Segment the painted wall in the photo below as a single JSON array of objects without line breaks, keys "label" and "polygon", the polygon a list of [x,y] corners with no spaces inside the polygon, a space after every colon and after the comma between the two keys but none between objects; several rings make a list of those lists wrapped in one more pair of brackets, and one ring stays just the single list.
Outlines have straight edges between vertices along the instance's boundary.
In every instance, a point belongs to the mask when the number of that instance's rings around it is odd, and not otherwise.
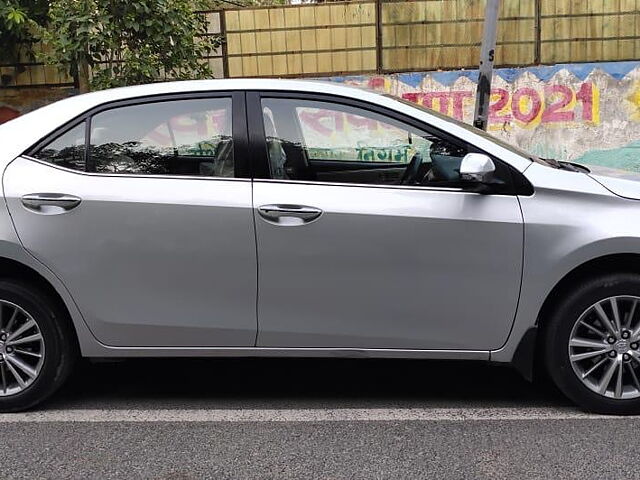
[{"label": "painted wall", "polygon": [[[569,160],[576,160],[614,166],[620,163],[636,162],[640,168],[640,136],[640,61],[584,64],[569,64],[523,68],[496,69],[494,73],[489,131],[505,140],[540,156]],[[478,72],[469,70],[342,77],[330,77],[332,81],[367,87],[398,96],[436,110],[468,123],[472,123]]]},{"label": "painted wall", "polygon": [[[496,69],[494,77],[489,131],[505,140],[541,156],[615,167],[633,168],[640,171],[640,61],[584,64],[570,64],[523,68]],[[477,76],[477,70],[450,71],[340,77],[329,77],[333,81],[367,87],[407,99],[452,116],[468,123],[472,122]],[[0,88],[0,123],[38,107],[74,93],[73,89],[55,88],[34,88],[30,89]]]}]

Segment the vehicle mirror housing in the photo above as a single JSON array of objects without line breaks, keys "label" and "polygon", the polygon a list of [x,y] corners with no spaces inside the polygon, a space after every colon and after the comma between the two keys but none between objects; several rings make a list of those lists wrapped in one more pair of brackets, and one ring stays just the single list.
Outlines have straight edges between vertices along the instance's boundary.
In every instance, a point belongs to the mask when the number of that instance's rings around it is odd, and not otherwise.
[{"label": "vehicle mirror housing", "polygon": [[468,153],[462,160],[460,167],[460,178],[462,182],[479,183],[486,184],[491,182],[494,173],[496,169],[494,162],[489,156],[479,153]]}]

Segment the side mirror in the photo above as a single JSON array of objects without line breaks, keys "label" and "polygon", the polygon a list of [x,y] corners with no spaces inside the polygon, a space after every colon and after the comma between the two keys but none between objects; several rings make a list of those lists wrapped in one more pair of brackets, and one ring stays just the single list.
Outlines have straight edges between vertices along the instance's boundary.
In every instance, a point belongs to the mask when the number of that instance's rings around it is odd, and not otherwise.
[{"label": "side mirror", "polygon": [[462,160],[460,166],[460,177],[461,181],[479,184],[486,184],[491,182],[496,168],[494,163],[490,157],[484,154],[476,153],[468,153]]}]

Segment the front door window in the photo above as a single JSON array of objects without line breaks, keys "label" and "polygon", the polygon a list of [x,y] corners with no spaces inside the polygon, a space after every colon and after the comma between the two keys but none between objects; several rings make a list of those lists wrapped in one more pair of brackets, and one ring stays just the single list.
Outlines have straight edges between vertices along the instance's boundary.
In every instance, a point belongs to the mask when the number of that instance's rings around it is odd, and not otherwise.
[{"label": "front door window", "polygon": [[467,151],[466,147],[383,115],[364,109],[330,102],[274,98],[264,98],[262,102],[263,114],[270,166],[273,178],[292,180],[311,180],[333,182],[384,185],[448,185],[457,184],[459,180],[459,166]]}]

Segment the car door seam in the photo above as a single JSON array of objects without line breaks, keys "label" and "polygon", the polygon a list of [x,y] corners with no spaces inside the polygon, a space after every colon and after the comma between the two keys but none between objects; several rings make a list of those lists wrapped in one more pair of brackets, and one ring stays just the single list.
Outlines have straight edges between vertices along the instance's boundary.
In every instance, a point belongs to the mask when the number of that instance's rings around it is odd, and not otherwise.
[{"label": "car door seam", "polygon": [[523,288],[525,265],[526,232],[526,227],[524,214],[519,196],[517,194],[515,197],[517,201],[518,209],[520,214],[522,230],[521,243],[521,258],[520,279],[518,293],[516,301],[516,305],[510,329],[504,343],[498,348],[490,350],[490,362],[494,351],[498,351],[505,347],[510,339],[516,324],[519,309],[522,296]]},{"label": "car door seam", "polygon": [[256,212],[254,196],[254,182],[252,178],[251,183],[251,208],[253,225],[254,241],[256,265],[256,288],[255,305],[256,327],[253,347],[257,347],[259,328],[259,301],[260,289],[259,280],[260,268],[259,255],[256,220]]}]

